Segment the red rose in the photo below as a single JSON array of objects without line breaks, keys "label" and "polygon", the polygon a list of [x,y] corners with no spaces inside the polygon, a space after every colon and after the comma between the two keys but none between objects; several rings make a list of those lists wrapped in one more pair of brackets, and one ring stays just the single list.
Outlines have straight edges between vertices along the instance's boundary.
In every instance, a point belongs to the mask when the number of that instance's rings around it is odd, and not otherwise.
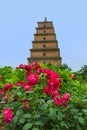
[{"label": "red rose", "polygon": [[24,69],[24,65],[22,64],[20,64],[19,67],[20,69]]},{"label": "red rose", "polygon": [[14,84],[17,86],[22,86],[23,84],[23,82],[21,81],[17,82]]},{"label": "red rose", "polygon": [[73,75],[72,80],[76,80],[76,76],[74,76]]},{"label": "red rose", "polygon": [[12,114],[12,110],[7,108],[4,108],[3,113],[5,123],[11,122],[13,117]]},{"label": "red rose", "polygon": [[4,97],[4,101],[7,102],[8,102],[8,97],[5,93],[3,96]]},{"label": "red rose", "polygon": [[30,71],[32,70],[32,65],[25,65],[24,68],[25,70]]},{"label": "red rose", "polygon": [[3,87],[3,91],[4,91],[12,87],[12,84],[10,83],[9,83],[5,84],[5,86]]},{"label": "red rose", "polygon": [[28,110],[29,109],[29,105],[27,104],[25,104],[24,109]]},{"label": "red rose", "polygon": [[35,74],[29,74],[26,78],[30,85],[34,85],[37,84],[38,80],[38,76],[35,72]]},{"label": "red rose", "polygon": [[2,79],[4,77],[0,75],[0,79]]},{"label": "red rose", "polygon": [[26,99],[23,99],[22,102],[24,103],[26,103],[30,100]]},{"label": "red rose", "polygon": [[66,102],[69,100],[70,96],[70,94],[69,93],[65,93],[63,96],[63,98],[65,101]]},{"label": "red rose", "polygon": [[26,82],[26,84],[25,82],[23,86],[26,91],[30,91],[32,89],[32,85],[30,85],[30,84]]}]

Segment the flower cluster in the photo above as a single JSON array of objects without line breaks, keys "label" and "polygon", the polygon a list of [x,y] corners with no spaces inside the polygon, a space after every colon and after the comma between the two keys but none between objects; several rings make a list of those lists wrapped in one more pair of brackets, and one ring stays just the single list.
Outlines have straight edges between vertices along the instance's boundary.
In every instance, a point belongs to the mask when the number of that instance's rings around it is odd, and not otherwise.
[{"label": "flower cluster", "polygon": [[60,97],[59,94],[58,89],[59,89],[61,84],[61,80],[58,74],[58,73],[52,71],[48,69],[45,70],[45,71],[48,75],[49,79],[48,82],[48,86],[46,87],[44,87],[44,92],[47,94],[51,94],[53,98],[55,104],[59,106],[61,104],[63,104],[64,107],[68,106],[66,104],[70,97],[70,94],[66,93],[62,96],[64,97]]},{"label": "flower cluster", "polygon": [[5,108],[4,107],[3,114],[5,123],[11,122],[13,117],[13,114],[11,113],[13,113],[11,109]]},{"label": "flower cluster", "polygon": [[[48,96],[51,95],[51,97],[52,97],[55,104],[59,106],[60,105],[62,104],[65,108],[67,106],[66,104],[70,97],[70,94],[66,93],[65,93],[61,98],[59,93],[58,91],[60,87],[61,83],[61,79],[57,72],[55,72],[47,68],[48,69],[45,69],[41,68],[41,66],[36,62],[34,62],[28,65],[22,65],[24,64],[18,65],[20,66],[15,69],[19,69],[24,70],[24,71],[26,75],[26,77],[24,81],[19,81],[14,84],[9,83],[5,84],[3,88],[0,91],[0,97],[1,97],[0,101],[0,105],[1,107],[4,100],[5,104],[10,104],[8,103],[9,101],[9,97],[13,98],[11,100],[10,98],[10,103],[13,102],[17,102],[19,100],[25,110],[27,110],[31,107],[33,107],[29,105],[29,98],[28,100],[25,96],[21,97],[23,96],[21,95],[25,93],[27,93],[33,90],[36,85],[40,82],[40,79],[46,79],[45,82],[46,82],[44,87],[44,84],[40,84],[43,86],[42,89],[44,93]],[[14,116],[14,111],[10,108],[4,107],[4,109],[2,111],[3,119],[5,123],[7,123],[11,122]],[[22,94],[20,92],[16,93],[17,91],[14,93],[12,90],[14,89],[15,91],[18,87],[20,88],[21,86],[21,88]]]},{"label": "flower cluster", "polygon": [[[52,97],[54,101],[55,104],[59,106],[59,105],[63,104],[64,107],[68,106],[66,104],[70,97],[70,94],[69,93],[65,93],[61,98],[58,91],[58,90],[60,87],[61,83],[61,79],[57,72],[55,72],[47,68],[48,69],[42,69],[38,63],[36,62],[31,63],[33,64],[26,65],[22,65],[24,64],[19,65],[19,68],[24,69],[26,70],[27,78],[26,76],[27,83],[24,84],[24,87],[26,91],[30,91],[34,85],[38,83],[38,75],[42,73],[44,73],[44,74],[48,80],[47,82],[47,86],[43,86],[45,87],[43,89],[46,94],[49,95],[49,94],[53,96]],[[32,69],[33,70],[35,70],[35,73],[31,74]]]},{"label": "flower cluster", "polygon": [[3,78],[1,74],[0,77],[1,80]]},{"label": "flower cluster", "polygon": [[71,74],[67,75],[70,77],[71,77],[72,80],[76,80],[77,79],[76,76],[75,76]]}]

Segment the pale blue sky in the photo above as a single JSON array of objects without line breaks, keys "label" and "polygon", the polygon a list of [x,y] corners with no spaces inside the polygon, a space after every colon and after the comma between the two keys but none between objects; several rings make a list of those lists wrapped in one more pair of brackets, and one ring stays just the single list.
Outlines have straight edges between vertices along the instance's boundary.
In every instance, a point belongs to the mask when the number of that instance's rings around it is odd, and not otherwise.
[{"label": "pale blue sky", "polygon": [[62,59],[62,63],[66,63],[67,64],[74,70],[79,70],[82,66],[87,64],[87,0],[0,0],[0,66],[6,66],[4,65],[15,67],[22,63],[27,65],[27,60],[26,58],[30,56],[30,54],[29,49],[32,48],[32,42],[30,41],[34,40],[34,38],[33,34],[37,33],[36,32],[35,28],[37,27],[37,22],[43,21],[45,16],[47,17],[48,21],[53,21],[53,23],[55,30],[56,36],[59,43],[60,52]]}]

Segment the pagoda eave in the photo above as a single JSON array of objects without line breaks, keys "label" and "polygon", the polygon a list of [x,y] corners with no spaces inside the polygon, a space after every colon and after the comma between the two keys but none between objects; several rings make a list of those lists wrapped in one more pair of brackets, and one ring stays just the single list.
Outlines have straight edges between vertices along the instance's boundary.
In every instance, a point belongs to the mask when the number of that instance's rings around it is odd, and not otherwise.
[{"label": "pagoda eave", "polygon": [[43,34],[34,34],[34,36],[43,36],[46,35],[44,36],[50,35],[54,35],[56,33],[45,33]]},{"label": "pagoda eave", "polygon": [[32,43],[38,43],[36,42],[41,43],[48,43],[53,42],[57,42],[57,40],[48,40],[44,41],[32,41]]},{"label": "pagoda eave", "polygon": [[33,61],[36,60],[49,60],[47,59],[54,60],[61,60],[61,57],[48,57],[45,56],[41,57],[34,57],[30,58],[32,57],[28,58],[27,57],[28,61],[33,60]]},{"label": "pagoda eave", "polygon": [[39,48],[35,49],[30,49],[31,52],[35,52],[46,51],[59,51],[59,48],[49,48],[51,49],[47,48]]},{"label": "pagoda eave", "polygon": [[[40,30],[45,29],[45,27],[40,27],[36,28],[36,30]],[[46,27],[47,30],[48,29],[52,29],[52,27]]]},{"label": "pagoda eave", "polygon": [[[42,24],[47,23],[47,21],[42,21],[44,22],[37,22],[38,24]],[[52,21],[49,21],[49,23],[53,24],[52,23]]]}]

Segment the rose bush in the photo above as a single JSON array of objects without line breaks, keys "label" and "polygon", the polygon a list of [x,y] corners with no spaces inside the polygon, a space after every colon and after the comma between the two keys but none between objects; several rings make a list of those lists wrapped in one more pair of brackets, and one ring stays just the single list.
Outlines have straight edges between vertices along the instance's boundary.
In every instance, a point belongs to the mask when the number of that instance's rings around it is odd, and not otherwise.
[{"label": "rose bush", "polygon": [[[8,67],[0,68],[0,126],[2,130],[50,130],[48,129],[55,130],[70,130],[68,129],[77,130],[86,130],[87,126],[87,84],[81,82],[81,77],[75,72],[69,71],[68,69],[64,69],[61,65],[61,67],[56,67],[52,65],[40,64],[34,62],[28,65],[22,65],[24,64],[18,65],[20,66],[15,69]],[[7,114],[8,112],[8,116],[3,113],[5,109]],[[68,99],[69,101],[67,106],[67,103]]]},{"label": "rose bush", "polygon": [[[49,118],[47,120],[47,108],[52,114],[53,108],[49,108],[50,104],[49,106],[50,102],[57,110],[57,106],[62,105],[65,107],[67,106],[67,103],[70,97],[70,95],[69,93],[65,93],[62,95],[57,91],[59,90],[61,83],[61,79],[57,72],[55,72],[47,68],[45,69],[42,68],[38,63],[34,62],[28,65],[22,65],[24,64],[18,65],[20,66],[15,69],[23,71],[25,73],[23,79],[14,83],[6,83],[0,90],[0,125],[1,129],[8,129],[10,130],[20,128],[18,129],[28,130],[29,128],[34,129],[42,129],[46,122]],[[42,111],[46,109],[46,113],[45,113]],[[2,75],[1,78],[3,77]]]}]

